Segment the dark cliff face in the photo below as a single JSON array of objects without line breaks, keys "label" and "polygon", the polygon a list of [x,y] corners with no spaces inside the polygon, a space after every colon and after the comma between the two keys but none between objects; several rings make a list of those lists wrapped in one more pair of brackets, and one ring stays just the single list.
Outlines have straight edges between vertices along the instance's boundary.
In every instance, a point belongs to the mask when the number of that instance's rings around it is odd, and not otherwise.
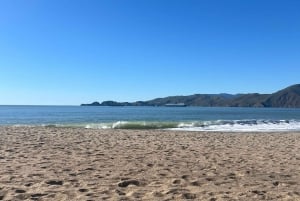
[{"label": "dark cliff face", "polygon": [[83,104],[81,105],[98,106],[164,106],[167,104],[174,104],[183,103],[188,106],[218,107],[277,107],[296,108],[300,108],[300,84],[296,84],[272,94],[260,94],[256,93],[250,94],[240,94],[236,95],[226,94],[198,94],[187,96],[172,96],[163,98],[159,98],[147,101],[139,101],[131,103],[125,102],[121,103],[113,101],[105,101],[101,103],[95,102],[91,104]]}]

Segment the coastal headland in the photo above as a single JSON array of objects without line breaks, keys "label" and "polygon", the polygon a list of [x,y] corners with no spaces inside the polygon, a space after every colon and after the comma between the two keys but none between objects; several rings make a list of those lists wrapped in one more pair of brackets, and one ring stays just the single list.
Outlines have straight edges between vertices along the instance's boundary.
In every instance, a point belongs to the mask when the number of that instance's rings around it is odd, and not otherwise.
[{"label": "coastal headland", "polygon": [[162,98],[157,98],[152,100],[146,101],[127,102],[105,101],[101,103],[95,102],[88,104],[81,104],[81,106],[178,106],[190,106],[213,107],[263,107],[292,108],[300,108],[300,84],[296,84],[271,94],[248,93],[246,94],[229,94],[225,93],[215,94],[197,94],[186,96],[170,96]]}]

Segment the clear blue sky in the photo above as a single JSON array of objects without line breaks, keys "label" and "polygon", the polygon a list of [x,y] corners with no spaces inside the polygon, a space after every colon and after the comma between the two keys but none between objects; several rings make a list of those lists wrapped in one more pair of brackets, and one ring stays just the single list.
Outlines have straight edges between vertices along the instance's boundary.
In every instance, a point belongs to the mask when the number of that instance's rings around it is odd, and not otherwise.
[{"label": "clear blue sky", "polygon": [[300,83],[300,0],[294,0],[225,0],[121,0],[79,0],[0,0],[0,104],[67,104],[76,105],[87,102],[108,100],[127,101],[144,100],[171,95],[187,95],[197,93],[245,93],[250,92],[271,93],[292,84]]}]

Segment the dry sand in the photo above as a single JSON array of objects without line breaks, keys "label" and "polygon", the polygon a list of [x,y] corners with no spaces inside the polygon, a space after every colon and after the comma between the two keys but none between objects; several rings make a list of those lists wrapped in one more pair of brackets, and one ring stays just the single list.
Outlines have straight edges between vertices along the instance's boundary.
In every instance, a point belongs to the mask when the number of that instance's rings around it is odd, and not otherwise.
[{"label": "dry sand", "polygon": [[26,128],[0,127],[0,200],[164,200],[295,200],[300,200],[300,133],[224,133],[182,132],[146,130],[146,131],[73,129],[69,128]]}]

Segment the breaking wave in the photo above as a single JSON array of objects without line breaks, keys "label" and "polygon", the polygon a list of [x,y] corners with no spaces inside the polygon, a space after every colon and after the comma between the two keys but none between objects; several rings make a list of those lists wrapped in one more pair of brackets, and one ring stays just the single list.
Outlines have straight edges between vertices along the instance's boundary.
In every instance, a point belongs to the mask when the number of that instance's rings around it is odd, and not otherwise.
[{"label": "breaking wave", "polygon": [[85,128],[108,129],[163,129],[178,128],[178,123],[174,122],[155,122],[137,121],[116,121],[118,122],[110,123],[91,124],[86,125]]},{"label": "breaking wave", "polygon": [[180,125],[176,128],[171,128],[171,130],[176,130],[197,131],[211,131],[234,132],[236,131],[241,132],[260,132],[266,131],[264,132],[281,131],[300,131],[300,121],[292,120],[231,120],[227,121],[221,120],[217,120],[219,121],[205,121],[201,123],[199,122],[194,123],[190,124],[185,124],[185,123]]},{"label": "breaking wave", "polygon": [[214,121],[196,121],[174,122],[167,122],[135,121],[119,121],[107,123],[91,123],[69,124],[44,124],[38,126],[49,127],[69,127],[76,128],[99,129],[165,129],[169,130],[190,131],[211,131],[234,132],[256,132],[263,131],[267,132],[278,131],[300,131],[300,120],[216,120]]}]

